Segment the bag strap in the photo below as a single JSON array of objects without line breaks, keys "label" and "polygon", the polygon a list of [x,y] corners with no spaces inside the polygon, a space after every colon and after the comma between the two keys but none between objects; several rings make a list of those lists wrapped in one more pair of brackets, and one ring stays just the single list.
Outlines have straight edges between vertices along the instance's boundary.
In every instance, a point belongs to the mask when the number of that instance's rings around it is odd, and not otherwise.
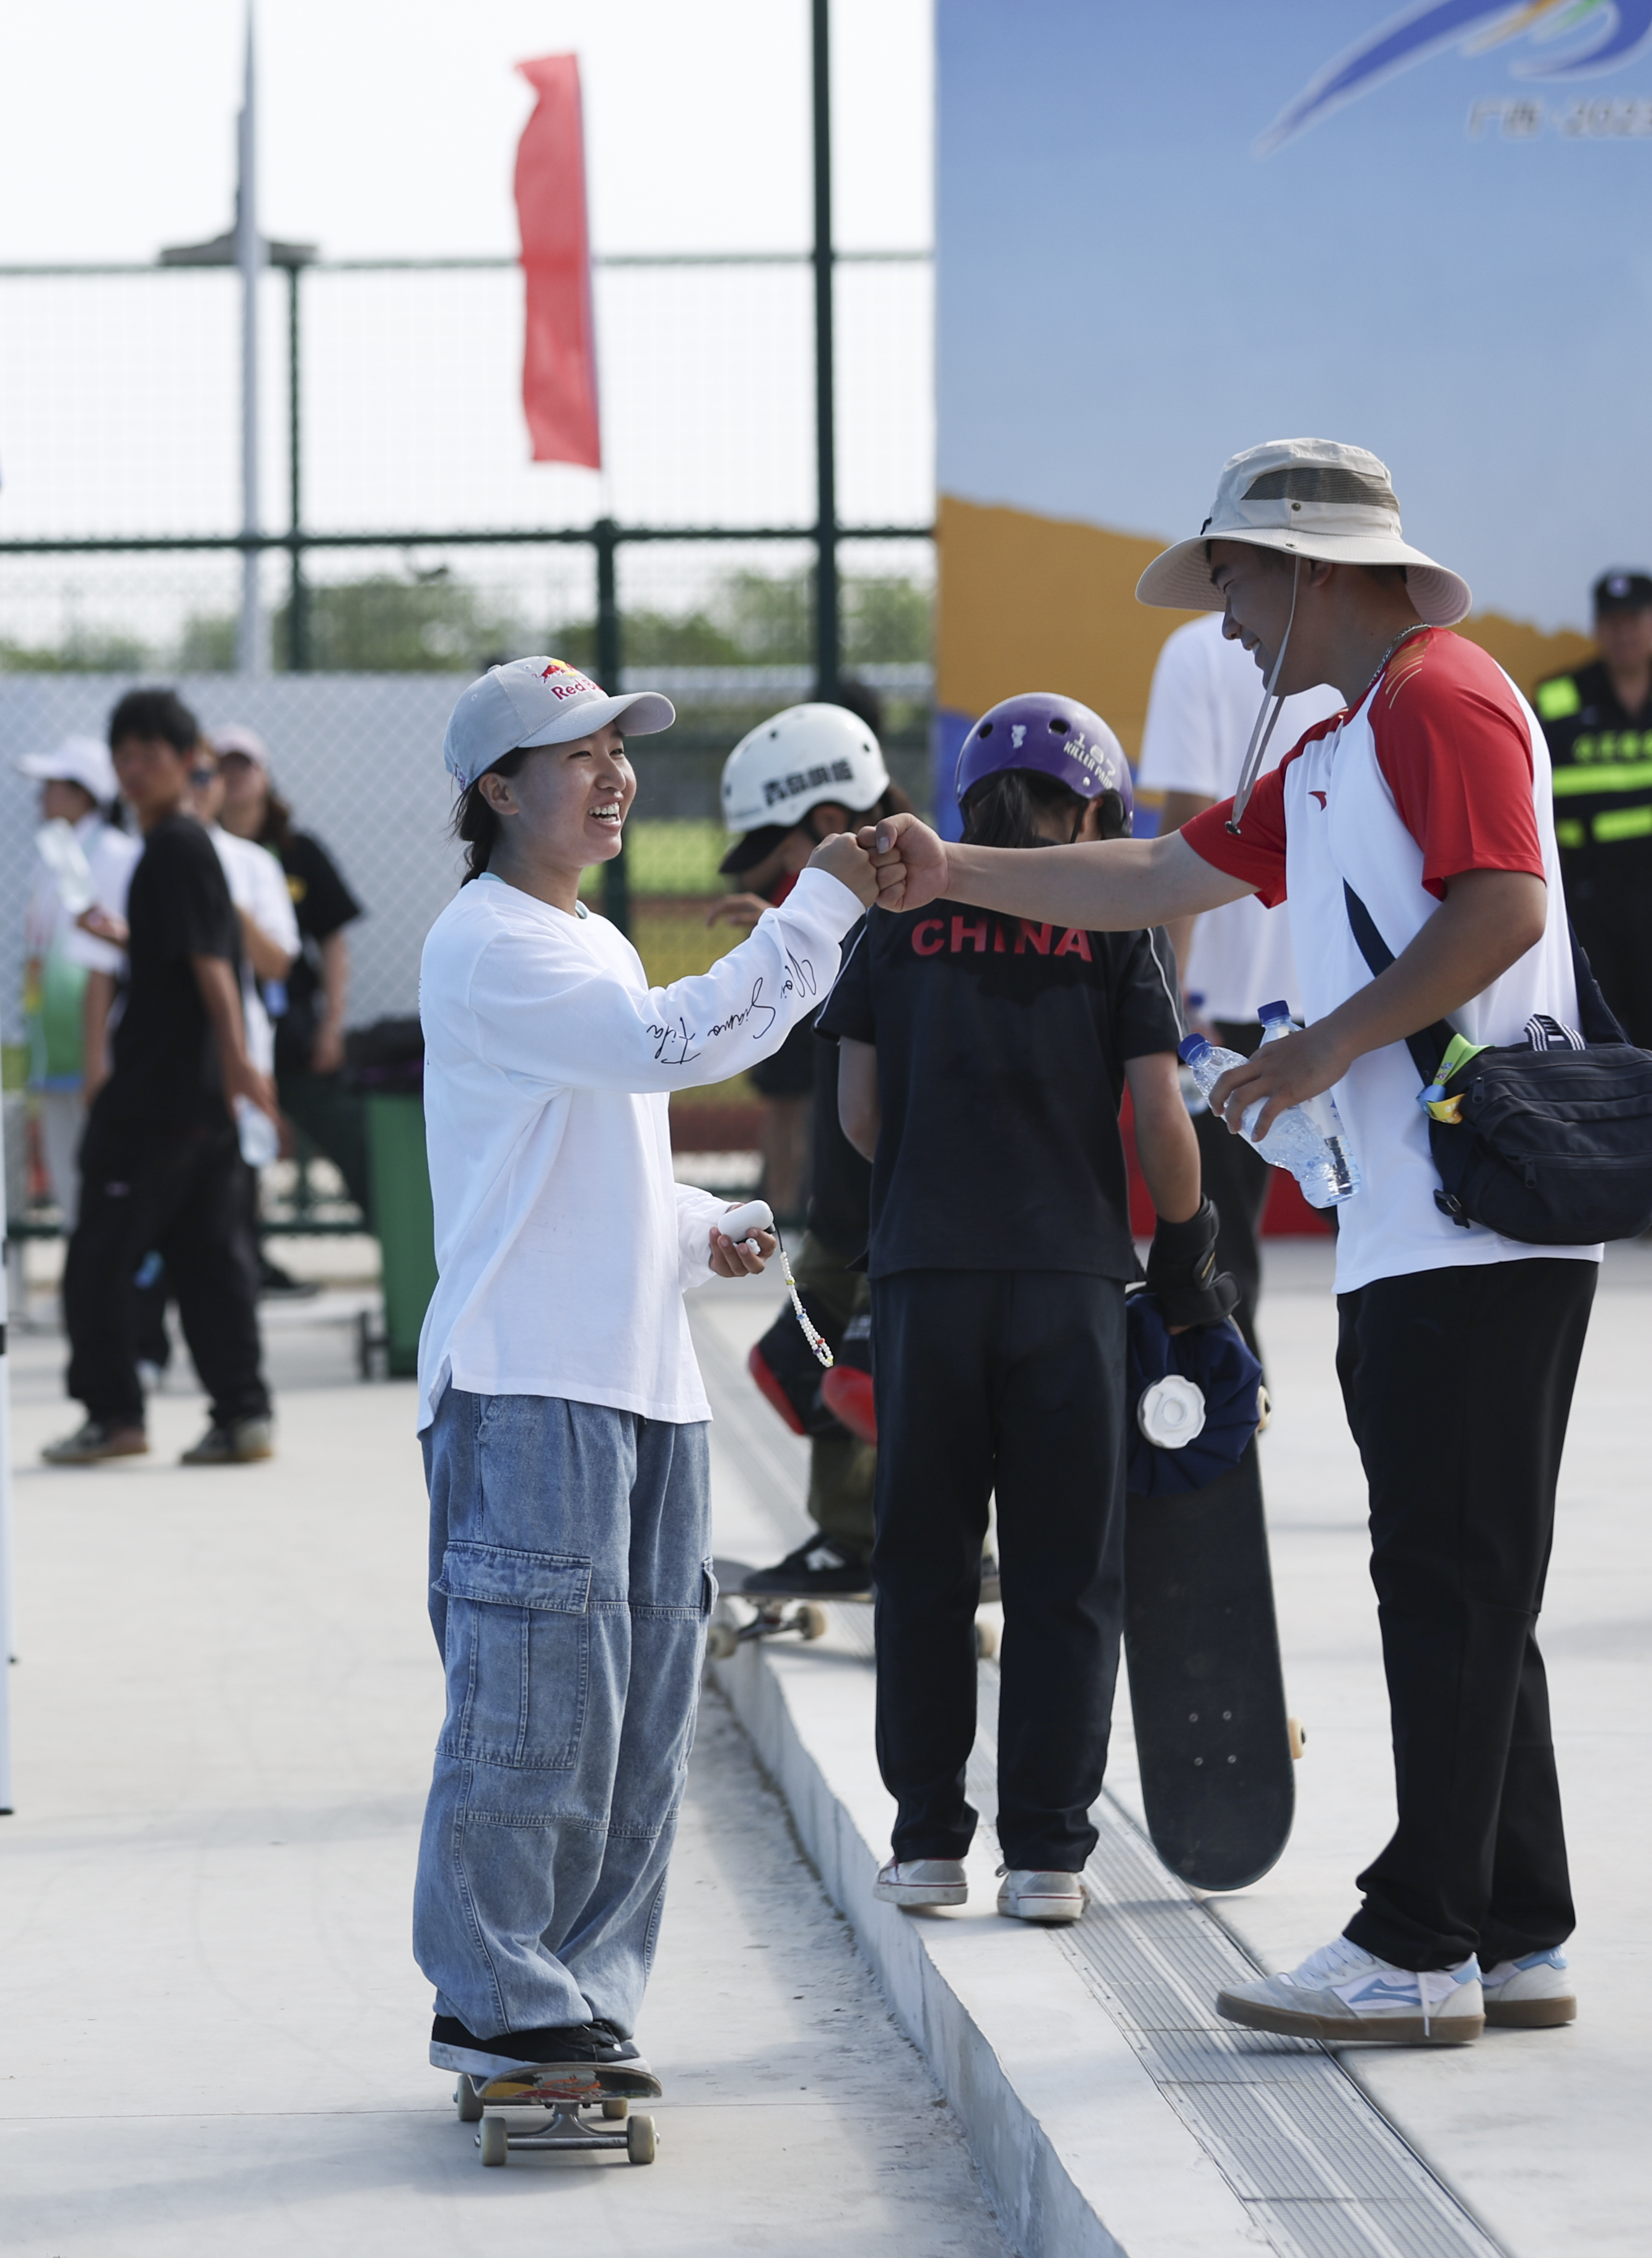
[{"label": "bag strap", "polygon": [[[1577,991],[1580,1033],[1588,1045],[1628,1044],[1628,1037],[1605,999],[1569,919],[1568,927]],[[1344,879],[1345,905],[1356,941],[1374,977],[1395,961],[1364,902]],[[1407,1039],[1407,1047],[1426,1087],[1433,1083],[1455,1034],[1448,1022],[1441,1020]]]},{"label": "bag strap", "polygon": [[[1366,905],[1345,879],[1344,888],[1348,917],[1357,944],[1374,978],[1396,962],[1392,950],[1386,946]],[[1433,1085],[1456,1032],[1442,1019],[1407,1038],[1407,1047],[1424,1088]]]}]

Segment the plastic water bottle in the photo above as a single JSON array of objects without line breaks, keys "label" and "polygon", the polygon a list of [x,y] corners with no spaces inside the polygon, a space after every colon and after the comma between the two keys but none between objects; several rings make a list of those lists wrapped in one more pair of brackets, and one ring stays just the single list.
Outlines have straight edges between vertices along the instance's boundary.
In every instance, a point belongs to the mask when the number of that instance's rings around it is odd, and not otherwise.
[{"label": "plastic water bottle", "polygon": [[[1339,1118],[1327,1097],[1290,1106],[1278,1119],[1265,1138],[1258,1141],[1252,1133],[1265,1101],[1257,1100],[1242,1120],[1241,1132],[1266,1161],[1294,1175],[1309,1204],[1322,1208],[1342,1204],[1360,1189],[1359,1179],[1349,1156]],[[1178,1054],[1207,1098],[1215,1083],[1230,1069],[1245,1063],[1240,1054],[1192,1034],[1181,1044]],[[1280,1032],[1293,1032],[1287,1015]]]},{"label": "plastic water bottle", "polygon": [[271,1165],[279,1157],[280,1138],[276,1124],[249,1098],[242,1095],[233,1101],[240,1151],[246,1164],[257,1170]]},{"label": "plastic water bottle", "polygon": [[[1340,1204],[1361,1189],[1361,1177],[1350,1153],[1344,1125],[1331,1094],[1327,1090],[1301,1103],[1300,1108],[1323,1141],[1327,1157],[1329,1190],[1322,1197],[1316,1187],[1299,1178],[1309,1204],[1319,1208]],[[1257,1013],[1264,1029],[1262,1040],[1264,1045],[1301,1030],[1291,1017],[1287,1002],[1278,1000],[1260,1005]]]}]

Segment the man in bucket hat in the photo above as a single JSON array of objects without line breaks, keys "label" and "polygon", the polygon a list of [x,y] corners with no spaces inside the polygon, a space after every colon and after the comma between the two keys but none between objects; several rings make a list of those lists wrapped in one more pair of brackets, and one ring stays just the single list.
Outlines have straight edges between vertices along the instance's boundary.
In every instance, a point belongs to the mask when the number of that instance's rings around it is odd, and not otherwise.
[{"label": "man in bucket hat", "polygon": [[[1230,1070],[1211,1097],[1231,1126],[1259,1102],[1262,1134],[1287,1106],[1332,1087],[1365,1188],[1338,1211],[1339,1379],[1370,1486],[1372,1553],[1396,1754],[1398,1828],[1358,1880],[1365,1899],[1343,1934],[1294,1970],[1219,1995],[1218,2012],[1252,2028],[1399,2043],[1464,2041],[1491,2022],[1527,2027],[1570,2021],[1577,2008],[1560,1948],[1574,1925],[1542,1665],[1535,1642],[1561,1449],[1601,1249],[1535,1248],[1443,1213],[1407,1037],[1447,1014],[1471,1043],[1513,1042],[1535,1012],[1576,1026],[1578,1012],[1542,733],[1529,707],[1485,653],[1445,630],[1471,607],[1464,580],[1405,542],[1387,469],[1366,451],[1315,439],[1251,448],[1225,465],[1211,517],[1147,568],[1137,592],[1145,602],[1223,611],[1225,633],[1251,650],[1267,685],[1238,792],[1168,836],[1013,854],[948,844],[909,817],[876,826],[883,904],[908,910],[942,895],[1013,915],[1128,931],[1257,894],[1269,905],[1287,899],[1308,1025]],[[1256,782],[1280,701],[1323,680],[1347,701]],[[1349,923],[1345,884],[1359,894],[1397,961],[1372,978]]]}]

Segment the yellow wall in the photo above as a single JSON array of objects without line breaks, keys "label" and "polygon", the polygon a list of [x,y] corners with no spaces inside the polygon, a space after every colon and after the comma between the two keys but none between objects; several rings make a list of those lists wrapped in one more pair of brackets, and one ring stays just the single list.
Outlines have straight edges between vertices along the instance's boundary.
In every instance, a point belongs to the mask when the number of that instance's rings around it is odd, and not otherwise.
[{"label": "yellow wall", "polygon": [[[1018,690],[1046,689],[1079,696],[1110,722],[1132,760],[1138,757],[1152,670],[1163,641],[1175,626],[1196,614],[1149,607],[1135,601],[1138,575],[1166,543],[1085,523],[941,497],[938,517],[939,596],[936,653],[937,696],[939,704],[972,715]],[[1593,650],[1587,637],[1565,630],[1552,634],[1488,613],[1471,617],[1460,631],[1488,650],[1526,691],[1541,676],[1576,664]]]}]

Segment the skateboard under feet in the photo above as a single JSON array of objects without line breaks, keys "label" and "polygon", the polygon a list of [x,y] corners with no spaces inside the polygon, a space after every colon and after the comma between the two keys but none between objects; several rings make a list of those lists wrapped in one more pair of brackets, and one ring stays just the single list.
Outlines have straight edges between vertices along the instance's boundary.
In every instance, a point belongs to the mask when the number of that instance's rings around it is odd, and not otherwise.
[{"label": "skateboard under feet", "polygon": [[[649,2164],[656,2158],[657,2133],[652,2114],[630,2114],[632,2098],[658,2098],[663,2089],[650,2073],[629,2073],[627,2080],[637,2088],[635,2097],[603,2090],[595,2073],[574,2064],[567,2073],[524,2071],[486,2080],[461,2072],[454,2093],[458,2121],[478,2126],[475,2140],[484,2166],[505,2166],[513,2149],[526,2152],[623,2149],[630,2164]],[[538,2120],[521,2121],[520,2112],[537,2111]]]}]

